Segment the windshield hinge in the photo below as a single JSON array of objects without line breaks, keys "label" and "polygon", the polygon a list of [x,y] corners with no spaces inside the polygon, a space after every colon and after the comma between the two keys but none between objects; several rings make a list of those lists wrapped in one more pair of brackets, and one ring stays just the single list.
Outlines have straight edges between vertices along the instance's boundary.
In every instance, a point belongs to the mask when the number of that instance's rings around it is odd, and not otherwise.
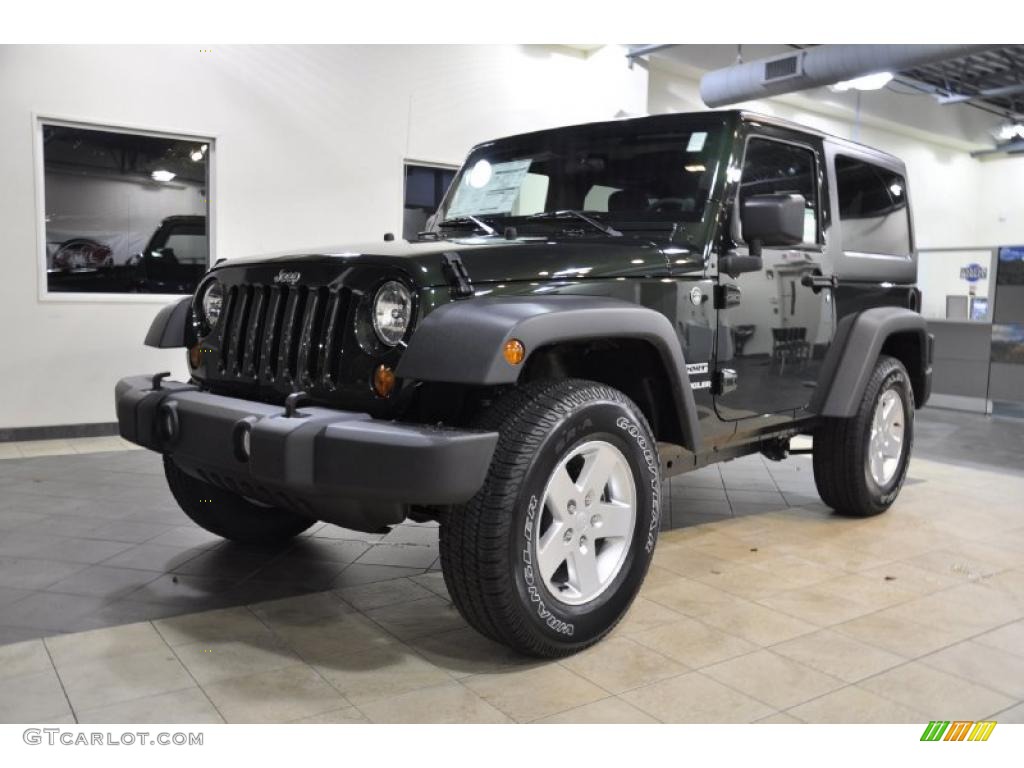
[{"label": "windshield hinge", "polygon": [[442,270],[455,298],[474,295],[473,287],[467,271],[458,253],[443,253],[442,258]]}]

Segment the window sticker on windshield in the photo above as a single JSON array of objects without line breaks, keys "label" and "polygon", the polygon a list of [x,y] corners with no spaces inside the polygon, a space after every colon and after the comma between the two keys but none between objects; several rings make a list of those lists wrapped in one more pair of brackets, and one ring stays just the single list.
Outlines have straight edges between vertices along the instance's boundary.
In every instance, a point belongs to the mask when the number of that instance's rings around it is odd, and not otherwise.
[{"label": "window sticker on windshield", "polygon": [[699,152],[703,149],[707,136],[707,132],[695,132],[690,135],[686,151],[690,153]]},{"label": "window sticker on windshield", "polygon": [[485,160],[480,160],[465,174],[457,189],[452,203],[447,212],[447,218],[457,218],[469,215],[509,214],[512,210],[531,165],[532,159],[519,160],[492,164]]}]

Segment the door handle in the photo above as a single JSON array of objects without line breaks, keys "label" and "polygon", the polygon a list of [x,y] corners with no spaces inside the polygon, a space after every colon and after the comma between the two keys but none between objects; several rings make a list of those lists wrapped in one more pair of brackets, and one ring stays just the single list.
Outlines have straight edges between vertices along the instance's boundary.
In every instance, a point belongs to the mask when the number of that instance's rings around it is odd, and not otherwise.
[{"label": "door handle", "polygon": [[818,293],[824,288],[835,289],[838,285],[838,278],[834,275],[825,276],[821,275],[804,274],[801,278],[801,284],[806,287],[810,287],[814,293]]}]

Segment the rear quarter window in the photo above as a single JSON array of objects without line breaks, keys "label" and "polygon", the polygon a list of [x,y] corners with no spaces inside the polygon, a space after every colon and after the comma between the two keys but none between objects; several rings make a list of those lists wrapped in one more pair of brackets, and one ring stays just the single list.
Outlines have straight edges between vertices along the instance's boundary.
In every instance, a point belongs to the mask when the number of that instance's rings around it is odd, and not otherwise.
[{"label": "rear quarter window", "polygon": [[909,216],[905,178],[901,175],[888,169],[849,156],[837,155],[835,159],[835,173],[843,251],[876,255],[909,256],[911,251]]}]

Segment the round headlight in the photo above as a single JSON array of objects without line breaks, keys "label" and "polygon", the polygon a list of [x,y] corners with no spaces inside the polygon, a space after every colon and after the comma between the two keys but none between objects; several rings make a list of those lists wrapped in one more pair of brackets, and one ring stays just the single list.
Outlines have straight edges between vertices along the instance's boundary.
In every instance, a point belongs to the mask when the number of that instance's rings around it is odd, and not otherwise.
[{"label": "round headlight", "polygon": [[212,330],[217,324],[221,315],[224,297],[224,290],[222,285],[218,281],[213,281],[206,289],[202,295],[201,306],[203,317],[207,326]]},{"label": "round headlight", "polygon": [[373,301],[373,323],[374,329],[380,341],[389,346],[395,346],[401,341],[409,327],[412,305],[412,299],[409,289],[402,283],[395,281],[389,281],[379,288]]}]

